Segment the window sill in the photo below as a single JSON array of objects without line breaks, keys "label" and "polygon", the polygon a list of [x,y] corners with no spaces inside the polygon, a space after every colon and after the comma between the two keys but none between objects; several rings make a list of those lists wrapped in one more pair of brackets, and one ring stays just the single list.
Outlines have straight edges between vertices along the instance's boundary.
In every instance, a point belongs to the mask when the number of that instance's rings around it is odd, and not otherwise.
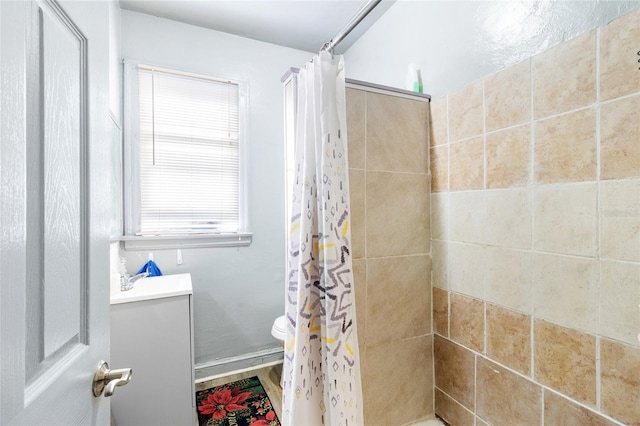
[{"label": "window sill", "polygon": [[243,232],[245,233],[223,234],[193,235],[163,236],[122,236],[120,241],[124,241],[124,250],[140,250],[163,249],[186,248],[230,247],[236,247],[249,246],[252,241],[252,233]]}]

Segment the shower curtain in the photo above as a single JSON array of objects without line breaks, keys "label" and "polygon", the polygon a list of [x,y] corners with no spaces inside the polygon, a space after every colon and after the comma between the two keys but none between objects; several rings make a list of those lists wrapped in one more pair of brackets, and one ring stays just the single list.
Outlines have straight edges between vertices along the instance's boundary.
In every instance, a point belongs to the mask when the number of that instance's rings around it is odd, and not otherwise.
[{"label": "shower curtain", "polygon": [[345,81],[342,55],[333,57],[329,52],[321,52],[298,74],[297,113],[295,139],[296,166],[293,187],[286,317],[285,357],[283,369],[283,425],[288,426],[313,426],[318,425],[347,426],[363,424],[362,401],[350,239],[350,222],[345,103]]}]

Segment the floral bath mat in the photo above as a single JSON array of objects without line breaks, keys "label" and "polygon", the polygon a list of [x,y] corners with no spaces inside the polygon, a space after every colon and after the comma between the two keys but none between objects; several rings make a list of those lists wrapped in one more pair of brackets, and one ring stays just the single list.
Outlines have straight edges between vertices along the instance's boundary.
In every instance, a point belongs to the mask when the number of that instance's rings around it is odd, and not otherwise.
[{"label": "floral bath mat", "polygon": [[266,393],[257,376],[244,379],[196,392],[196,403],[198,414],[199,426],[281,426],[280,422]]}]

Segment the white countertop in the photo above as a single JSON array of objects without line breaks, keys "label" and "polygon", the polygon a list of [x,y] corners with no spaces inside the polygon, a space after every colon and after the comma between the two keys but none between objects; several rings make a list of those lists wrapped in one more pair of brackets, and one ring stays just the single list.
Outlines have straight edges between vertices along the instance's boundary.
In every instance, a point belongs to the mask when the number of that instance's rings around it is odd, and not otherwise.
[{"label": "white countertop", "polygon": [[118,288],[111,291],[110,301],[111,305],[116,304],[170,297],[192,294],[192,289],[191,276],[188,272],[184,274],[166,275],[141,279],[135,282],[133,288],[127,291],[122,291]]}]

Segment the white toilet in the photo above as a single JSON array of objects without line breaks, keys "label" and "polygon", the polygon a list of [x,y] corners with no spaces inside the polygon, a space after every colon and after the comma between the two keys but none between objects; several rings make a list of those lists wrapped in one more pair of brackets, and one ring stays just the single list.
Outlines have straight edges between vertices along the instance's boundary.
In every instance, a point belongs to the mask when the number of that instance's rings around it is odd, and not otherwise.
[{"label": "white toilet", "polygon": [[273,324],[271,331],[272,336],[276,339],[284,343],[285,337],[285,329],[286,323],[285,314],[276,318]]},{"label": "white toilet", "polygon": [[[272,336],[276,339],[280,341],[284,346],[285,335],[285,331],[286,323],[285,314],[276,318],[273,324],[271,331]],[[280,382],[280,386],[283,387],[283,377],[281,376]]]}]

